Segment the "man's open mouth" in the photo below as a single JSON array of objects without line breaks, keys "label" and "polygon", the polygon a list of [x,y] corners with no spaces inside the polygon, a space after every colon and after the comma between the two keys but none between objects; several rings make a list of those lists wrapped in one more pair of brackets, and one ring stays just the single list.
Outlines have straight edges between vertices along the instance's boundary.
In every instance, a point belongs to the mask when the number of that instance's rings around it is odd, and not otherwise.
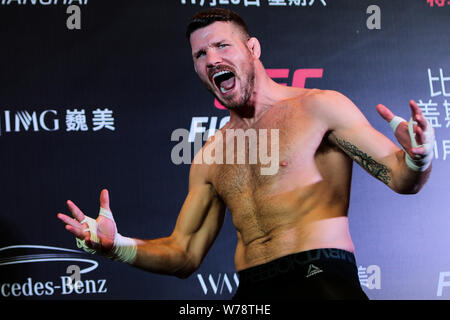
[{"label": "man's open mouth", "polygon": [[212,78],[217,88],[219,88],[222,93],[225,94],[229,92],[234,88],[236,83],[236,79],[234,73],[228,70],[223,70],[214,74]]}]

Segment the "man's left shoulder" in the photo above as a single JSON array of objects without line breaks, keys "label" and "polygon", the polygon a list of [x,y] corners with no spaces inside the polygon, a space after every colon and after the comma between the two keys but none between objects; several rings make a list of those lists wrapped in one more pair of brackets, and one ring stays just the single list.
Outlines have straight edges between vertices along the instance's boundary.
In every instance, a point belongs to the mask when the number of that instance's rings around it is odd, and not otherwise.
[{"label": "man's left shoulder", "polygon": [[310,89],[304,96],[305,101],[311,103],[325,103],[336,102],[340,103],[342,99],[343,100],[348,100],[348,98],[343,94],[335,90],[329,89]]},{"label": "man's left shoulder", "polygon": [[311,109],[311,111],[324,111],[328,112],[332,110],[338,110],[346,107],[351,102],[349,98],[337,91],[328,89],[310,89],[300,98],[302,106],[307,109]]}]

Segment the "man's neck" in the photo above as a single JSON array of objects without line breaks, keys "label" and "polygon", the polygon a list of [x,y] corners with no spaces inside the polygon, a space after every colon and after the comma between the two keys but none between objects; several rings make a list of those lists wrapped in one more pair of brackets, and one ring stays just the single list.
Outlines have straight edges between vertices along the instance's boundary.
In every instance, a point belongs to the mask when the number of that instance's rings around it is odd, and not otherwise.
[{"label": "man's neck", "polygon": [[230,110],[230,123],[238,125],[244,125],[250,128],[261,119],[266,112],[275,104],[292,96],[293,91],[292,88],[281,85],[272,80],[267,74],[262,65],[255,74],[255,83],[253,92],[251,97],[246,105],[236,109]]}]

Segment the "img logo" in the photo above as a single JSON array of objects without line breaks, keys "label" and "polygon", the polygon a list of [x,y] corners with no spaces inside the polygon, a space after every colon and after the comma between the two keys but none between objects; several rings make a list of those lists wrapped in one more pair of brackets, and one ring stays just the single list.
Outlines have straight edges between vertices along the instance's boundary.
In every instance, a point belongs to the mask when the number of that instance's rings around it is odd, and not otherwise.
[{"label": "img logo", "polygon": [[56,118],[57,112],[56,110],[45,110],[39,113],[35,111],[30,112],[28,111],[17,111],[13,114],[8,110],[4,110],[4,131],[7,132],[36,131],[35,132],[42,130],[45,131],[55,131],[59,130],[59,120]]},{"label": "img logo", "polygon": [[224,288],[226,293],[232,294],[237,288],[239,284],[239,280],[237,274],[235,273],[231,276],[229,276],[225,273],[218,273],[214,278],[212,274],[204,278],[202,274],[197,274],[197,278],[203,291],[204,295],[222,295]]},{"label": "img logo", "polygon": [[106,108],[103,109],[97,108],[89,114],[85,108],[79,110],[75,109],[55,110],[51,109],[45,110],[15,110],[4,110],[0,114],[0,135],[27,133],[48,132],[57,132],[61,131],[72,132],[84,132],[91,131],[95,132],[103,129],[111,131],[116,131],[114,120],[113,110]]}]

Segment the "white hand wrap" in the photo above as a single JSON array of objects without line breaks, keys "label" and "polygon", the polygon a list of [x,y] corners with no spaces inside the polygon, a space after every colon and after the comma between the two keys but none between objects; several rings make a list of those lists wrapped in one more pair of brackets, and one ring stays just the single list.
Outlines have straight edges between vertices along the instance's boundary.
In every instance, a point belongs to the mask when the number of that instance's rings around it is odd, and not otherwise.
[{"label": "white hand wrap", "polygon": [[[125,237],[119,234],[116,227],[113,247],[110,254],[106,255],[111,259],[127,263],[132,263],[136,257],[137,249],[137,244],[134,239]],[[99,244],[99,239],[97,235],[97,221],[87,216],[85,218],[81,223],[88,223],[88,229],[84,231],[90,231],[90,238],[93,243]],[[90,248],[86,245],[85,241],[80,239],[76,238],[77,246],[87,252],[91,254],[98,253],[97,250]],[[103,216],[113,221],[114,221],[113,215],[110,211],[100,207],[100,211],[99,215]]]},{"label": "white hand wrap", "polygon": [[[84,230],[85,232],[89,231],[90,233],[90,237],[91,241],[95,243],[99,243],[98,237],[97,234],[97,221],[87,216],[86,215],[84,220],[80,222],[81,224],[86,223],[88,224],[88,229]],[[76,241],[77,247],[82,249],[87,252],[91,254],[95,254],[97,250],[90,248],[86,245],[85,241],[78,238],[76,238]]]},{"label": "white hand wrap", "polygon": [[[415,138],[414,125],[418,123],[411,118],[408,124],[408,131],[410,136],[411,142],[411,146],[415,148],[423,146],[425,149],[425,154],[422,156],[416,156],[416,159],[411,158],[407,152],[402,148],[405,152],[405,160],[408,167],[413,170],[422,172],[428,169],[428,168],[432,162],[434,155],[434,143],[435,139],[433,127],[427,122],[427,128],[424,133],[425,137],[425,143],[422,145],[418,145]],[[396,116],[390,122],[391,129],[395,132],[399,124],[404,121],[406,122],[406,120],[400,117]]]}]

